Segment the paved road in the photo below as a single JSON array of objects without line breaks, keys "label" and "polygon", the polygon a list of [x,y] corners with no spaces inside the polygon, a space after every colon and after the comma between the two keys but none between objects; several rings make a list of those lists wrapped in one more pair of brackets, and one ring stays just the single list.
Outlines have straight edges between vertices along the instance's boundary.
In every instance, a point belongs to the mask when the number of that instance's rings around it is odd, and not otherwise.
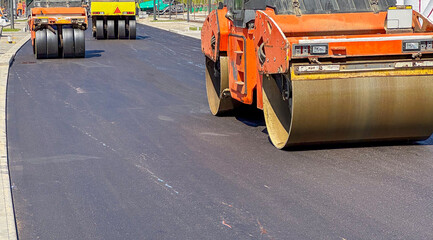
[{"label": "paved road", "polygon": [[33,57],[30,44],[25,45],[18,54],[11,70],[8,89],[8,141],[14,202],[20,239],[344,239],[433,239],[433,139],[420,143],[393,145],[350,145],[278,151],[269,142],[260,112],[217,118],[209,113],[205,95],[204,66],[199,41],[139,25],[137,41],[94,41],[88,31],[86,59],[61,59],[36,61]]}]

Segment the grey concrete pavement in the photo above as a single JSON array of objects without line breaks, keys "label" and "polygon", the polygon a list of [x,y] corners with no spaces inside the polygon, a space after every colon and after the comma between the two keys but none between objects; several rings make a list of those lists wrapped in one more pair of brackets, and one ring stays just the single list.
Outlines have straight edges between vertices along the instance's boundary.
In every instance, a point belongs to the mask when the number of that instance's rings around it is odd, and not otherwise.
[{"label": "grey concrete pavement", "polygon": [[[2,58],[2,55],[9,51],[15,44],[19,43],[21,39],[26,38],[30,35],[30,33],[23,30],[27,27],[27,22],[21,21],[22,20],[15,22],[15,28],[17,29],[21,29],[20,31],[16,32],[12,32],[6,31],[6,29],[10,29],[10,26],[5,28],[2,35],[0,37],[0,58]],[[9,40],[10,38],[11,42],[10,44]]]},{"label": "grey concrete pavement", "polygon": [[8,87],[8,145],[13,193],[20,239],[433,239],[433,184],[433,139],[422,142],[391,145],[378,143],[324,146],[283,151],[276,150],[268,141],[261,111],[242,111],[231,116],[213,117],[207,107],[204,74],[204,58],[201,52],[199,40],[138,24],[137,41],[119,40],[93,40],[87,30],[86,59],[60,59],[34,60],[29,42],[20,50],[11,68]]},{"label": "grey concrete pavement", "polygon": [[193,38],[200,39],[201,37],[201,30],[200,30],[203,24],[204,23],[198,22],[189,22],[182,20],[169,20],[165,17],[166,18],[158,18],[160,19],[156,21],[155,22],[151,16],[150,17],[139,19],[137,21],[138,23],[152,27],[164,30],[178,34],[191,37]]}]

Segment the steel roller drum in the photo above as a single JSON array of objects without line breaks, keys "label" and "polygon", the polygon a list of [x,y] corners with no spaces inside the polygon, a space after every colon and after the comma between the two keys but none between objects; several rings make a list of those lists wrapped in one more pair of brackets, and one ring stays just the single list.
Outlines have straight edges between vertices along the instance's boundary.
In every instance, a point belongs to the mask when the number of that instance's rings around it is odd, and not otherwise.
[{"label": "steel roller drum", "polygon": [[[272,77],[263,79],[264,92],[264,112],[269,134],[272,141],[277,148],[283,148],[288,146],[309,143],[384,140],[421,140],[426,139],[433,133],[433,70],[420,69],[415,70],[388,72],[373,72],[358,74],[339,74],[317,75],[319,79],[314,79],[315,76],[301,77],[291,73],[292,93],[292,102],[282,100],[280,90]],[[293,106],[290,112],[289,105]]]},{"label": "steel roller drum", "polygon": [[219,115],[226,111],[232,110],[234,107],[231,97],[220,98],[220,94],[224,89],[228,89],[228,71],[228,56],[219,56],[219,69],[215,69],[215,63],[210,59],[206,57],[205,63],[206,65],[206,87],[209,107],[213,115]]}]

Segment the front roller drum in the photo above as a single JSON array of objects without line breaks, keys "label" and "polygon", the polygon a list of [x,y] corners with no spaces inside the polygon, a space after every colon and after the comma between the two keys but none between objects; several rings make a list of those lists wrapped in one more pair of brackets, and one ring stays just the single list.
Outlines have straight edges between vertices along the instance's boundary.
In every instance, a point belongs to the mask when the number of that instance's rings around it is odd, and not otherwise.
[{"label": "front roller drum", "polygon": [[85,43],[84,30],[78,29],[79,28],[74,28],[74,56],[77,58],[84,58],[85,56]]},{"label": "front roller drum", "polygon": [[96,39],[103,39],[105,38],[104,29],[104,21],[102,20],[96,20]]},{"label": "front roller drum", "polygon": [[[281,149],[287,146],[288,144],[291,123],[292,121],[292,99],[289,97],[283,99],[283,87],[287,79],[282,75],[272,76],[271,74],[267,76],[263,76],[263,108],[264,116],[268,134],[271,141],[276,148]],[[288,86],[284,91],[291,89]]]},{"label": "front roller drum", "polygon": [[129,20],[129,25],[127,26],[129,26],[128,30],[129,34],[129,39],[136,39],[136,21],[134,20]]},{"label": "front roller drum", "polygon": [[108,39],[112,39],[116,38],[115,29],[115,21],[113,20],[107,20],[107,37]]},{"label": "front roller drum", "polygon": [[234,109],[234,101],[231,97],[228,88],[229,81],[228,78],[228,56],[220,56],[218,61],[214,62],[210,58],[206,57],[205,62],[206,70],[205,74],[206,82],[206,86],[208,102],[210,109],[213,115],[220,115],[223,113]]},{"label": "front roller drum", "polygon": [[43,29],[36,31],[35,42],[34,44],[35,48],[35,55],[37,59],[40,59],[47,58],[47,32],[46,34],[47,29]]},{"label": "front roller drum", "polygon": [[[377,141],[404,140],[425,140],[433,133],[433,83],[432,79],[433,70],[421,70],[410,70],[411,75],[385,76],[373,76],[316,80],[300,80],[292,79],[287,83],[290,87],[285,89],[279,79],[288,79],[289,75],[284,78],[275,76],[263,77],[263,109],[268,133],[273,144],[279,149],[295,145],[332,142]],[[289,94],[283,93],[289,88]],[[420,71],[414,75],[413,71]]]},{"label": "front roller drum", "polygon": [[47,36],[47,57],[50,58],[55,58],[59,57],[59,40],[58,33],[57,29],[48,29],[46,30]]},{"label": "front roller drum", "polygon": [[66,58],[72,58],[75,56],[74,43],[74,29],[72,28],[63,28],[63,57]]},{"label": "front roller drum", "polygon": [[118,20],[118,38],[121,39],[125,39],[126,37],[126,27],[125,20]]}]

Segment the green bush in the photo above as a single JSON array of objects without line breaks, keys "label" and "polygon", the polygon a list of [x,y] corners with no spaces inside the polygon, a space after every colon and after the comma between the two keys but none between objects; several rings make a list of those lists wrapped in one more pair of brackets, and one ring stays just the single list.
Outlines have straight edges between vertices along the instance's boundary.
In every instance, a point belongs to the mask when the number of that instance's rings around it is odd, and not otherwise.
[{"label": "green bush", "polygon": [[15,28],[13,29],[9,28],[5,28],[4,27],[3,32],[17,32],[22,30],[20,29]]}]

